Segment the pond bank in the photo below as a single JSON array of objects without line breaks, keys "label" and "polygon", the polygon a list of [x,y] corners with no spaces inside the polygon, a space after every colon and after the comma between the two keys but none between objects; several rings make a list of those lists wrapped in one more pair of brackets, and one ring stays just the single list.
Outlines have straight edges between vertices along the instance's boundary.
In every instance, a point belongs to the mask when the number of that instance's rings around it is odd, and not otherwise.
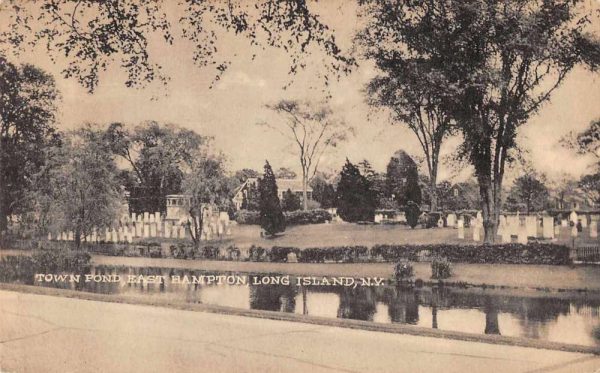
[{"label": "pond bank", "polygon": [[[567,266],[495,264],[474,264],[452,263],[453,276],[444,282],[448,284],[488,287],[498,287],[521,288],[536,290],[563,291],[600,291],[600,266],[583,265]],[[279,263],[173,259],[161,258],[119,257],[92,255],[92,264],[137,267],[165,267],[183,269],[256,273],[277,273],[294,275],[315,276],[385,277],[392,278],[394,263],[328,263],[324,264],[308,263]],[[431,270],[430,263],[424,262],[413,262],[415,278],[431,283]]]}]

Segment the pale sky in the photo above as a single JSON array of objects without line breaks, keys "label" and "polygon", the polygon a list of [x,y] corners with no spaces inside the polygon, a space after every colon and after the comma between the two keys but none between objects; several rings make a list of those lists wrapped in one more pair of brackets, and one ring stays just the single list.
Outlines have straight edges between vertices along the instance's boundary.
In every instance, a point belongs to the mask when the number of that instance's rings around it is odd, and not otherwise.
[{"label": "pale sky", "polygon": [[[11,58],[13,62],[30,62],[54,74],[63,100],[59,107],[59,129],[69,129],[86,122],[105,123],[117,121],[134,125],[146,120],[175,123],[204,135],[213,135],[219,148],[228,156],[230,169],[253,168],[261,171],[265,158],[276,168],[284,166],[299,170],[297,158],[291,151],[293,144],[285,141],[274,131],[255,124],[264,121],[274,122],[281,119],[266,109],[265,105],[283,98],[302,99],[323,99],[320,89],[310,89],[322,83],[314,74],[319,65],[320,55],[308,56],[312,62],[307,70],[291,78],[287,73],[289,66],[288,57],[278,50],[255,51],[258,57],[252,62],[248,56],[246,42],[227,35],[225,47],[220,53],[225,58],[233,56],[230,68],[212,90],[208,88],[216,72],[210,68],[200,69],[191,62],[192,45],[178,38],[174,46],[166,48],[151,47],[151,58],[161,64],[171,79],[167,87],[154,83],[142,89],[129,89],[124,86],[125,74],[113,65],[102,76],[96,93],[89,94],[73,79],[64,79],[59,72],[65,67],[60,61],[54,65],[42,49]],[[552,177],[566,173],[579,177],[591,163],[591,159],[575,156],[557,143],[566,132],[583,130],[594,119],[600,117],[600,91],[599,76],[578,68],[569,75],[564,83],[554,94],[552,99],[520,132],[519,141],[529,152],[528,157],[536,169]],[[339,171],[346,157],[355,162],[367,158],[378,170],[383,171],[392,154],[400,148],[420,157],[421,152],[415,136],[401,125],[391,126],[385,113],[375,113],[365,104],[362,89],[375,72],[370,63],[359,60],[360,66],[352,74],[331,85],[332,110],[356,129],[356,136],[338,148],[331,150],[321,162],[322,168]],[[353,6],[340,7],[328,4],[323,15],[324,20],[333,24],[342,45],[350,46],[350,37],[358,25]],[[456,140],[448,142],[443,151],[447,154],[457,144]],[[440,177],[445,178],[451,174],[443,168]],[[285,90],[281,89],[293,78],[293,85]]]}]

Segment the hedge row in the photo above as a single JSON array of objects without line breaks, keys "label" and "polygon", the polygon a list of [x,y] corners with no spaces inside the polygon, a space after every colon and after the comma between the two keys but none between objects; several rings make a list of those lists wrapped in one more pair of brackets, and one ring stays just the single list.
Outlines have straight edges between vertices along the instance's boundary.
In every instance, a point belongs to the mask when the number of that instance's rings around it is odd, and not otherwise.
[{"label": "hedge row", "polygon": [[85,252],[76,252],[64,250],[44,250],[33,253],[31,256],[23,255],[12,255],[3,257],[0,261],[0,282],[22,282],[28,284],[33,284],[34,276],[37,273],[52,274],[59,274],[65,272],[69,272],[77,274],[87,273],[91,265],[91,258],[89,254]]},{"label": "hedge row", "polygon": [[[316,209],[305,211],[301,210],[284,212],[287,225],[296,225],[319,224],[332,220],[331,214],[327,211],[322,209]],[[260,213],[256,211],[241,210],[235,213],[235,220],[238,224],[253,225],[260,225]]]},{"label": "hedge row", "polygon": [[430,245],[375,245],[371,250],[371,258],[380,258],[384,261],[391,262],[403,259],[414,261],[425,260],[434,257],[443,257],[452,262],[473,263],[532,264],[549,264],[558,265],[570,263],[568,246],[547,243],[515,244],[511,243],[498,245],[450,245],[446,244]]}]

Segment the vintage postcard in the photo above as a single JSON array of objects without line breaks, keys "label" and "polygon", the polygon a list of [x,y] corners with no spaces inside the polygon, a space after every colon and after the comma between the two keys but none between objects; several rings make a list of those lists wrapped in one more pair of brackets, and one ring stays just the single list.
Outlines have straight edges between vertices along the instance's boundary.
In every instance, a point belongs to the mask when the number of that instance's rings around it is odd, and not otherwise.
[{"label": "vintage postcard", "polygon": [[69,372],[600,372],[600,0],[0,0],[0,373]]}]

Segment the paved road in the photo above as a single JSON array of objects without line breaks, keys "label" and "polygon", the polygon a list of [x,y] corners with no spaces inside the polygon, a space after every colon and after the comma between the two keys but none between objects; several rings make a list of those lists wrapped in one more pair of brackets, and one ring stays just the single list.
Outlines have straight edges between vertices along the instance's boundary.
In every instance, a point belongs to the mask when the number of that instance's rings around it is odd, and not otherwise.
[{"label": "paved road", "polygon": [[0,291],[0,372],[246,372],[457,372],[597,372],[600,368],[600,357],[581,354],[374,332],[260,319],[167,309],[163,308],[109,303]]}]

